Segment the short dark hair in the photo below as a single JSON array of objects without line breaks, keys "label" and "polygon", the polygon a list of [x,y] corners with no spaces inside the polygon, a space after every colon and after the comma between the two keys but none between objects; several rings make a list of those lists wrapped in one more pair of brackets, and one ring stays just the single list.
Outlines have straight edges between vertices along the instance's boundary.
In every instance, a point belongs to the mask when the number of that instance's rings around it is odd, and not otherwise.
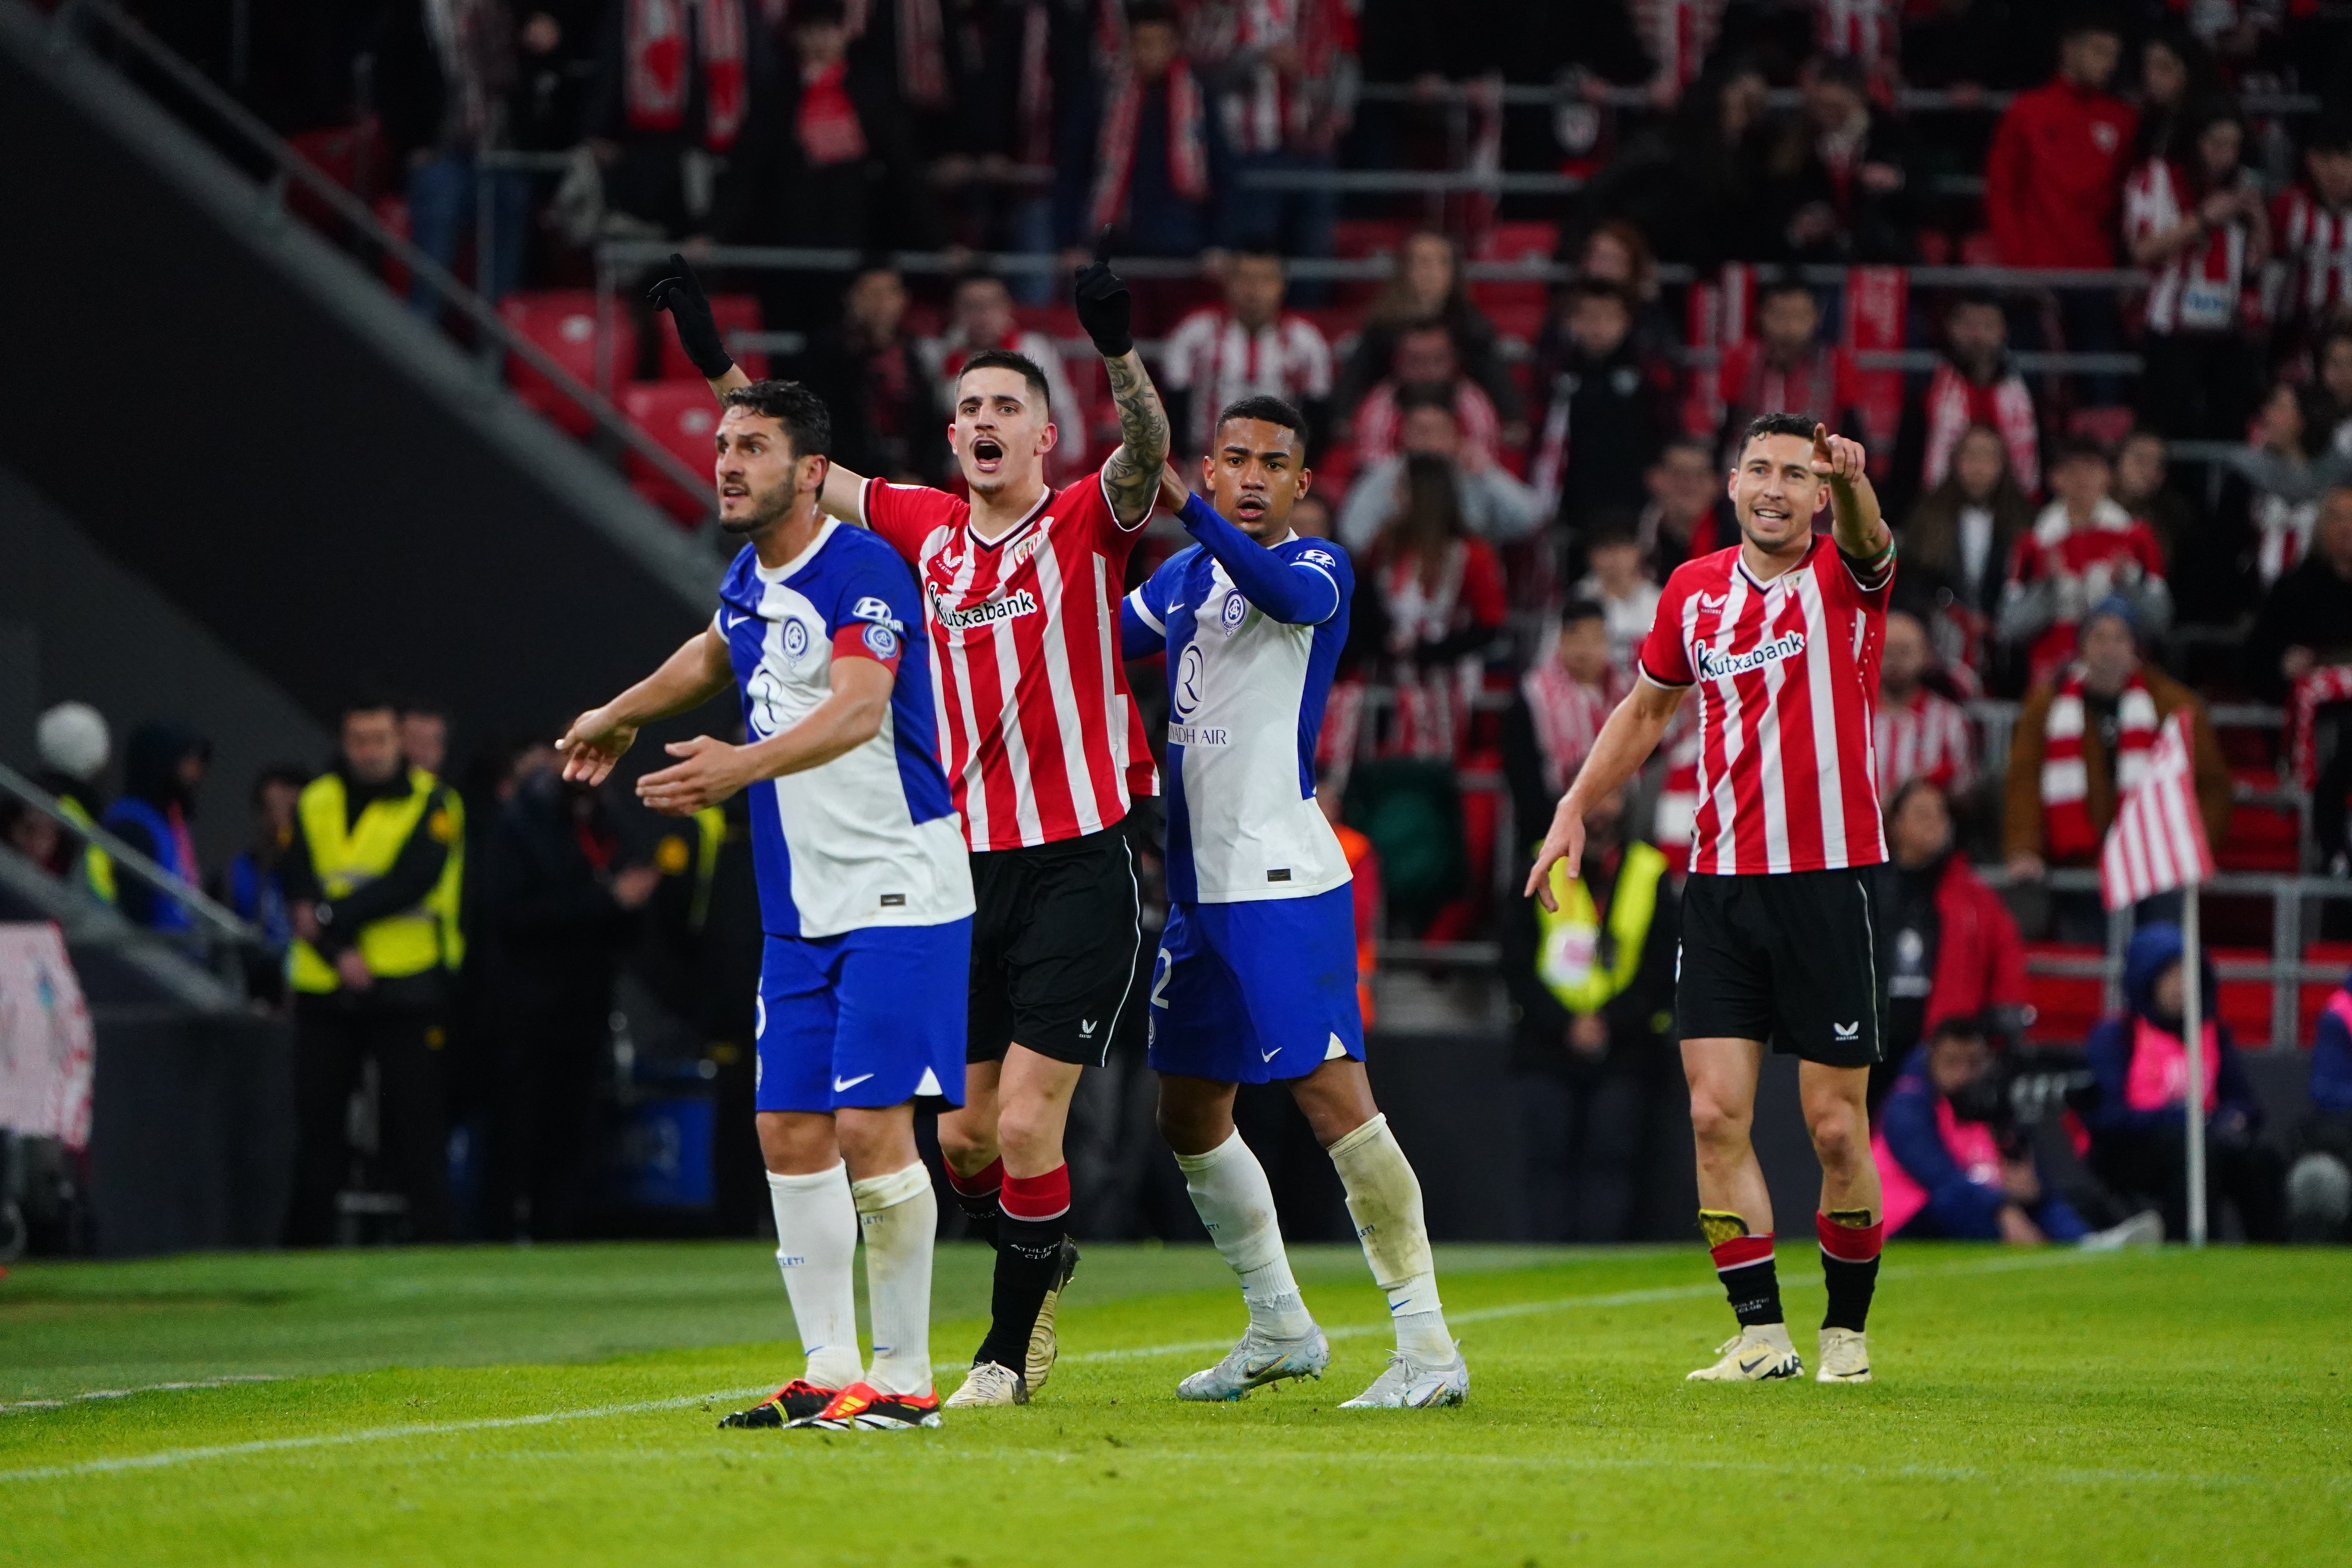
[{"label": "short dark hair", "polygon": [[1595,510],[1585,528],[1584,546],[1587,552],[1604,547],[1622,545],[1637,545],[1639,542],[1638,515],[1631,509],[1622,505],[1609,505]]},{"label": "short dark hair", "polygon": [[391,713],[396,721],[404,710],[402,702],[390,692],[377,688],[362,688],[347,696],[338,711],[338,723],[355,714],[383,712]]},{"label": "short dark hair", "polygon": [[794,458],[828,457],[832,432],[829,411],[822,399],[813,390],[795,381],[768,378],[729,391],[721,400],[726,408],[740,408],[777,421],[791,443]]},{"label": "short dark hair", "polygon": [[446,722],[451,716],[446,705],[428,697],[410,692],[398,703],[398,711],[404,719],[413,716],[439,718]]},{"label": "short dark hair", "polygon": [[2332,110],[2322,114],[2303,145],[2305,153],[2352,153],[2352,115],[2340,110]]},{"label": "short dark hair", "polygon": [[1964,308],[1990,308],[2006,312],[2000,297],[1990,289],[1972,287],[1956,291],[1946,307],[1946,317]]},{"label": "short dark hair", "polygon": [[1567,292],[1571,306],[1593,300],[1602,300],[1615,303],[1631,312],[1634,304],[1627,289],[1616,283],[1599,278],[1581,278],[1568,286]]},{"label": "short dark hair", "polygon": [[1940,1020],[1930,1032],[1930,1045],[1948,1039],[1960,1039],[1990,1042],[1991,1032],[1983,1017],[1975,1014],[1957,1014]]},{"label": "short dark hair", "polygon": [[1949,795],[1940,784],[1927,775],[1918,774],[1904,781],[1887,800],[1885,808],[1885,820],[1890,824],[1897,816],[1911,796],[1923,791],[1932,791],[1944,802],[1947,811],[1950,809]]},{"label": "short dark hair", "polygon": [[1788,411],[1764,413],[1752,419],[1744,431],[1739,445],[1739,451],[1743,454],[1748,447],[1759,438],[1769,436],[1790,436],[1811,440],[1819,422],[1811,414]]},{"label": "short dark hair", "polygon": [[2052,471],[2072,460],[2093,460],[2112,467],[2112,455],[2105,445],[2093,436],[2077,434],[2063,437],[2059,444],[2050,466]]},{"label": "short dark hair", "polygon": [[846,7],[844,0],[796,0],[791,8],[788,24],[789,27],[795,29],[805,26],[829,25],[841,26],[846,23]]},{"label": "short dark hair", "polygon": [[1044,371],[1035,362],[1014,351],[1001,349],[984,349],[971,355],[958,372],[956,379],[959,388],[962,377],[977,370],[997,368],[1010,370],[1020,374],[1050,417],[1052,411],[1050,388]]},{"label": "short dark hair", "polygon": [[1791,293],[1802,293],[1819,308],[1819,300],[1813,289],[1797,271],[1792,269],[1768,273],[1756,284],[1755,296],[1759,305],[1769,299]]},{"label": "short dark hair", "polygon": [[1307,426],[1304,415],[1287,401],[1271,395],[1253,395],[1237,400],[1226,405],[1218,416],[1215,428],[1220,431],[1224,424],[1234,419],[1253,420],[1286,427],[1294,433],[1302,446],[1307,438]]},{"label": "short dark hair", "polygon": [[1400,386],[1395,395],[1395,406],[1400,416],[1418,409],[1439,409],[1452,417],[1457,417],[1454,389],[1450,386],[1433,384],[1408,384]]},{"label": "short dark hair", "polygon": [[1845,87],[1858,93],[1867,91],[1867,78],[1865,70],[1860,60],[1852,57],[1823,54],[1810,61],[1810,69],[1815,81]]},{"label": "short dark hair", "polygon": [[1589,620],[1606,620],[1606,612],[1603,606],[1593,599],[1577,598],[1565,602],[1559,614],[1559,624],[1563,630]]},{"label": "short dark hair", "polygon": [[257,806],[260,805],[267,790],[273,785],[285,785],[299,793],[316,774],[312,771],[286,761],[266,764],[257,774],[248,792],[248,805]]}]

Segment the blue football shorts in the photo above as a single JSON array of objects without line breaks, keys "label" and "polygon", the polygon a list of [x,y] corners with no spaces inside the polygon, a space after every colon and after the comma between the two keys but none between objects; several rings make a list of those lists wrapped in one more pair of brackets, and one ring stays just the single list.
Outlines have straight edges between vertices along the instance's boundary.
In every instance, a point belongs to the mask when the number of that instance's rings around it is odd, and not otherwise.
[{"label": "blue football shorts", "polygon": [[1345,885],[1305,898],[1220,903],[1171,903],[1155,963],[1150,1002],[1149,1064],[1156,1070],[1232,1083],[1262,1083],[1301,1079],[1332,1058],[1363,1058],[1363,1028],[1358,996],[1352,887]]},{"label": "blue football shorts", "polygon": [[919,1097],[936,1097],[959,1107],[963,1101],[968,984],[971,921],[969,917],[935,925],[869,927],[825,938],[764,937],[757,1010],[755,1107],[758,1111],[829,1112],[840,1108],[886,1109]]}]

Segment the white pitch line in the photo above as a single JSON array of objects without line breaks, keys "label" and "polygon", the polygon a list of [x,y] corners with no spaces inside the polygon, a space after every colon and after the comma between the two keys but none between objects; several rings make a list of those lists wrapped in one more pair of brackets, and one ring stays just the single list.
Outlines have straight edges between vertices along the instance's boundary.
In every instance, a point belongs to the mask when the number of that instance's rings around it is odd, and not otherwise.
[{"label": "white pitch line", "polygon": [[130,1388],[92,1390],[54,1398],[38,1398],[0,1403],[0,1414],[16,1411],[62,1408],[77,1402],[119,1399],[153,1392],[212,1389],[246,1384],[278,1381],[283,1374],[267,1373],[227,1374],[202,1380],[173,1381]]},{"label": "white pitch line", "polygon": [[[164,1468],[212,1459],[457,1433],[541,1426],[687,1407],[715,1399],[729,1399],[770,1392],[764,1384],[747,1388],[520,1416],[414,1424],[179,1449],[0,1472],[0,1482],[61,1479]],[[1711,1284],[1658,1288],[1478,1309],[1449,1316],[1449,1322],[1470,1322],[1570,1310],[1640,1304],[1714,1295],[1719,1288]],[[1945,1277],[2008,1271],[2113,1256],[2068,1250],[2029,1258],[1996,1258],[1953,1266],[1888,1267],[1882,1277]],[[1222,1340],[1084,1352],[1063,1358],[1071,1363],[1134,1359],[1229,1348],[1229,1341]],[[1382,1323],[1336,1325],[1325,1331],[1329,1337],[1347,1338],[1376,1333],[1389,1325]],[[1794,1277],[1783,1284],[1797,1288],[1819,1285],[1819,1276]]]}]

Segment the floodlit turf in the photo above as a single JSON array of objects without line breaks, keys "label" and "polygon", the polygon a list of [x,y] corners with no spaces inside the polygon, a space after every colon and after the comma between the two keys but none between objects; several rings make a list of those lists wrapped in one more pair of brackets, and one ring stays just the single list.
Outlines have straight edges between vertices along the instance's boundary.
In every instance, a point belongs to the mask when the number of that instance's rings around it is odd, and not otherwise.
[{"label": "floodlit turf", "polygon": [[[1700,1252],[1441,1248],[1441,1280],[1474,1372],[1470,1405],[1454,1412],[1337,1412],[1380,1369],[1387,1342],[1381,1306],[1350,1250],[1301,1249],[1301,1282],[1336,1342],[1329,1378],[1221,1408],[1177,1405],[1171,1389],[1238,1331],[1242,1312],[1220,1262],[1205,1250],[1093,1247],[1065,1308],[1063,1367],[1029,1409],[953,1414],[937,1434],[720,1433],[715,1416],[793,1370],[781,1289],[762,1248],[715,1244],[239,1258],[20,1267],[0,1283],[0,1561],[52,1563],[310,1562],[1027,1565],[1160,1563],[2344,1563],[2352,1518],[2352,1375],[2340,1352],[2352,1311],[2352,1262],[2342,1253],[2224,1249],[2106,1257],[1910,1246],[1892,1251],[1874,1321],[1874,1385],[1685,1386],[1681,1378],[1726,1334],[1727,1318]],[[977,1342],[986,1258],[959,1247],[941,1257],[934,1345],[950,1368]],[[1789,1260],[1791,1320],[1814,1322],[1822,1298],[1808,1258]]]}]

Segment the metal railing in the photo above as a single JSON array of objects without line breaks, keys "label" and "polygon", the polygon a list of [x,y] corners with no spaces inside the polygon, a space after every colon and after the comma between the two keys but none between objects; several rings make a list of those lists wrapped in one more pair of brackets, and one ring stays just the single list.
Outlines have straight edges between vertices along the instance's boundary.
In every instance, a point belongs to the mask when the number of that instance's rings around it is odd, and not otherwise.
[{"label": "metal railing", "polygon": [[[1426,84],[1365,82],[1354,89],[1357,100],[1367,103],[1444,104],[1490,101],[1511,107],[1554,107],[1563,103],[1591,103],[1620,110],[1672,112],[1673,103],[1659,104],[1647,86],[1619,87],[1585,79],[1545,84],[1514,84],[1496,81],[1447,81]],[[1901,88],[1892,93],[1892,107],[1902,112],[1999,113],[2019,95],[2012,90]],[[2255,93],[2240,100],[2245,113],[2258,117],[2310,115],[2320,111],[2323,100],[2313,94]],[[1767,108],[1784,110],[1803,107],[1803,92],[1795,89],[1769,89],[1764,96]]]},{"label": "metal railing", "polygon": [[526,363],[587,414],[596,426],[695,497],[709,493],[709,476],[690,469],[614,406],[602,388],[586,385],[545,351],[511,329],[487,300],[407,239],[388,229],[362,202],[307,159],[205,76],[107,0],[65,0],[49,22],[51,37],[59,49],[79,42],[83,26],[93,21],[194,101],[275,171],[260,194],[267,210],[282,213],[289,184],[331,211],[365,245],[387,252],[465,318],[484,339]]}]

